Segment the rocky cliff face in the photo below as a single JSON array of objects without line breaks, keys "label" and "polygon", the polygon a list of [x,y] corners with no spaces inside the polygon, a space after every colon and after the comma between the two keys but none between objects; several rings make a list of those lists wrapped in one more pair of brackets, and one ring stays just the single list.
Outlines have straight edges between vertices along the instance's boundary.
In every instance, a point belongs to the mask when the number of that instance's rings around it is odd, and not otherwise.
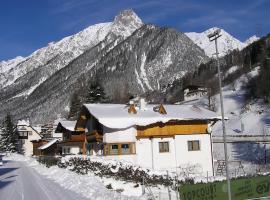
[{"label": "rocky cliff face", "polygon": [[152,25],[143,25],[143,23],[132,10],[122,11],[111,23],[105,23],[92,26],[72,36],[65,38],[58,42],[49,44],[48,46],[35,52],[27,58],[21,58],[12,62],[1,62],[0,67],[0,90],[1,94],[0,99],[0,108],[1,106],[0,119],[6,112],[10,112],[18,118],[30,117],[36,122],[44,122],[53,119],[60,113],[64,114],[68,109],[71,94],[80,87],[87,87],[87,83],[92,80],[98,80],[104,88],[106,93],[110,98],[114,102],[118,101],[122,96],[135,94],[140,95],[149,92],[163,93],[166,89],[174,80],[179,79],[188,71],[194,70],[200,63],[204,62],[207,58],[202,50],[196,45],[184,34],[172,29],[162,28]]}]

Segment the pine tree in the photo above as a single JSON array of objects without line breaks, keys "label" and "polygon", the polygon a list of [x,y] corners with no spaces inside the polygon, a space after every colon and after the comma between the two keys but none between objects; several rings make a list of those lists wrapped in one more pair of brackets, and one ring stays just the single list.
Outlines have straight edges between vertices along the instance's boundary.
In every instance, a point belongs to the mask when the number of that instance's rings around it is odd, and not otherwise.
[{"label": "pine tree", "polygon": [[107,98],[101,85],[97,82],[96,83],[92,83],[88,89],[87,88],[85,99],[85,103],[104,103],[108,102],[108,98]]},{"label": "pine tree", "polygon": [[70,107],[69,114],[68,118],[71,119],[75,119],[77,118],[79,113],[82,106],[82,103],[78,92],[74,92],[72,96],[71,95]]},{"label": "pine tree", "polygon": [[18,134],[16,126],[13,123],[10,114],[7,114],[6,118],[4,120],[3,124],[1,128],[0,135],[1,133],[0,140],[0,151],[5,152],[16,152],[17,150]]}]

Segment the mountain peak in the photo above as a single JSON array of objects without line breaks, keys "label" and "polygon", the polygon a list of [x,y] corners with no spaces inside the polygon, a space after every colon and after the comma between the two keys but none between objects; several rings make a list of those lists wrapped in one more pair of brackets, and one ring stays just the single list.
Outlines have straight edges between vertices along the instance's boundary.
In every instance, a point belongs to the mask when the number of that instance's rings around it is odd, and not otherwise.
[{"label": "mountain peak", "polygon": [[132,35],[130,34],[139,28],[143,25],[143,23],[142,21],[133,10],[129,9],[128,10],[124,10],[119,13],[114,19],[113,24],[113,32],[118,35],[127,36]]},{"label": "mountain peak", "polygon": [[126,25],[127,25],[132,22],[134,22],[138,24],[143,24],[141,20],[135,12],[131,9],[126,9],[128,10],[124,10],[119,13],[114,19],[114,23],[122,23]]}]

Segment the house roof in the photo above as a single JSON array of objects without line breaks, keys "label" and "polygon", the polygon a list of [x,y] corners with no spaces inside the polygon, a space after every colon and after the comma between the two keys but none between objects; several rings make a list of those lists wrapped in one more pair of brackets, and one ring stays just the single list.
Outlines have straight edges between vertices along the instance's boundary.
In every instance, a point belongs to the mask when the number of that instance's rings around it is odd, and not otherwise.
[{"label": "house roof", "polygon": [[107,127],[112,128],[126,128],[131,127],[136,125],[140,126],[144,126],[159,122],[165,123],[172,120],[219,120],[220,116],[213,112],[201,107],[190,105],[163,105],[167,113],[168,114],[161,114],[153,110],[160,105],[148,104],[146,105],[145,110],[140,110],[136,106],[137,114],[128,113],[128,106],[124,104],[84,104],[85,108],[102,124]]},{"label": "house roof", "polygon": [[62,120],[63,121],[59,121],[59,122],[62,126],[63,127],[68,130],[73,131],[75,130],[76,121],[72,121]]},{"label": "house roof", "polygon": [[30,125],[29,120],[25,120],[21,119],[23,120],[18,120],[17,125],[18,126],[29,126]]},{"label": "house roof", "polygon": [[40,150],[43,150],[49,147],[58,141],[58,139],[54,139],[45,144],[37,148]]}]

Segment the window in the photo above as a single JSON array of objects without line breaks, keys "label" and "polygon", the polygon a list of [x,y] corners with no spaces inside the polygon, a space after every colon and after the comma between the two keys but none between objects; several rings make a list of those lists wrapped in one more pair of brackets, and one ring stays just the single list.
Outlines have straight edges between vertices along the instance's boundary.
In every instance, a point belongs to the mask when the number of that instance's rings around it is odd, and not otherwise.
[{"label": "window", "polygon": [[121,144],[121,150],[122,154],[130,154],[130,145],[128,144]]},{"label": "window", "polygon": [[28,136],[28,132],[26,131],[20,131],[19,134],[19,136],[23,137],[27,137]]},{"label": "window", "polygon": [[135,143],[121,143],[117,144],[108,144],[104,145],[104,154],[107,155],[124,155],[135,154]]},{"label": "window", "polygon": [[63,154],[70,154],[70,147],[63,147]]},{"label": "window", "polygon": [[188,151],[199,151],[200,149],[200,141],[198,140],[194,140],[192,141],[188,141]]},{"label": "window", "polygon": [[118,153],[118,145],[117,144],[113,144],[112,146],[111,144],[110,154],[113,155],[117,155]]},{"label": "window", "polygon": [[169,152],[169,142],[159,142],[159,151],[160,153]]}]

